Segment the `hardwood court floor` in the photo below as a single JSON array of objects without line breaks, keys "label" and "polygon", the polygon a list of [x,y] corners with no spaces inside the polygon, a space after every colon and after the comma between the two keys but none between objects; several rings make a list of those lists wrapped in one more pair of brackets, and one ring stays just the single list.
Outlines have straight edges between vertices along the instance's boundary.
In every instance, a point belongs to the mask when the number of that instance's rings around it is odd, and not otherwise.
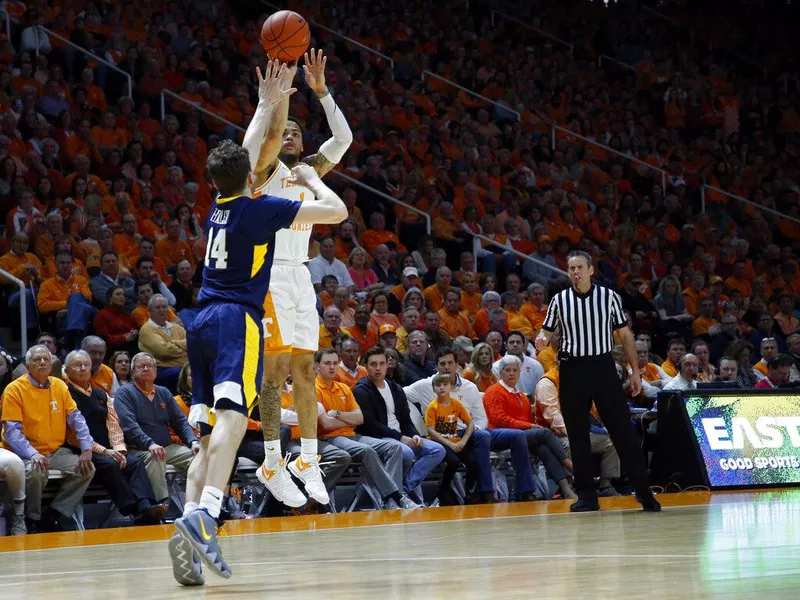
[{"label": "hardwood court floor", "polygon": [[602,513],[571,515],[564,501],[431,509],[408,512],[390,511],[230,522],[222,547],[235,572],[231,580],[209,577],[205,588],[182,589],[172,579],[165,543],[173,527],[128,528],[0,539],[0,597],[4,599],[113,600],[171,598],[315,598],[347,600],[561,598],[791,598],[800,598],[800,489],[754,493],[697,493],[659,496],[665,510],[661,515],[638,512],[632,498],[605,499]]}]

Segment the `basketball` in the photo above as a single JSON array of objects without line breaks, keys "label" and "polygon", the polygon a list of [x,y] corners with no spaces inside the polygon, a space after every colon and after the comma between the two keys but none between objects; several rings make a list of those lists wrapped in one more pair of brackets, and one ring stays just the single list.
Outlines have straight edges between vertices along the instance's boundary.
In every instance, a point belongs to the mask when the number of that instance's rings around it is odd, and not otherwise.
[{"label": "basketball", "polygon": [[282,10],[271,15],[264,23],[262,27],[261,38],[262,46],[267,55],[285,62],[292,62],[298,60],[307,49],[310,43],[310,30],[307,21],[298,13],[287,10]]}]

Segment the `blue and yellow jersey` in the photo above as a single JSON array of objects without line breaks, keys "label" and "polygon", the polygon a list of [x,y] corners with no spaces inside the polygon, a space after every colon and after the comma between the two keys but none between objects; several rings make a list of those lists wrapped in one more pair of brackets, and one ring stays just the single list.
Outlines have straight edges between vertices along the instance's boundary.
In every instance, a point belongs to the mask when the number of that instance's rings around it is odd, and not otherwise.
[{"label": "blue and yellow jersey", "polygon": [[259,314],[263,314],[263,304],[269,285],[274,252],[275,235],[277,231],[291,226],[302,203],[273,196],[262,196],[255,198],[241,197],[218,198],[211,207],[206,223],[207,244],[202,286],[198,298],[200,306],[221,302],[241,304],[255,309]]}]

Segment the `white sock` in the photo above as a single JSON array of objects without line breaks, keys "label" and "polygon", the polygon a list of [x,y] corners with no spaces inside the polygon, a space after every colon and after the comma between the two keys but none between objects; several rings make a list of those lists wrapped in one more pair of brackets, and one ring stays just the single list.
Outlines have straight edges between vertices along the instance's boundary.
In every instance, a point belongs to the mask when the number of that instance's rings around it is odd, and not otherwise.
[{"label": "white sock", "polygon": [[206,509],[210,516],[216,519],[219,515],[221,510],[221,506],[224,495],[222,491],[211,486],[205,486],[202,492],[199,507]]},{"label": "white sock", "polygon": [[265,457],[265,462],[268,468],[273,468],[281,459],[281,453],[280,440],[274,440],[272,441],[264,441]]},{"label": "white sock", "polygon": [[304,462],[309,463],[317,463],[318,447],[318,443],[317,439],[312,439],[300,438],[301,446],[301,457]]},{"label": "white sock", "polygon": [[13,513],[19,516],[24,515],[25,503],[25,496],[21,499],[13,499]]},{"label": "white sock", "polygon": [[198,508],[198,504],[193,502],[186,502],[184,506],[183,515],[184,516],[186,516],[197,509]]}]

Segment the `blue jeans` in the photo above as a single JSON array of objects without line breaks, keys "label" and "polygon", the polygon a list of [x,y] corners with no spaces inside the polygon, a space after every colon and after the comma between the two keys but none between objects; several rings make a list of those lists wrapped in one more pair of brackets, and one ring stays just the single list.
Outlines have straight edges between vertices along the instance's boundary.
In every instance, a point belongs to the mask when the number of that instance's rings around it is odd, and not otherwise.
[{"label": "blue jeans", "polygon": [[[492,478],[490,454],[491,448],[491,435],[489,431],[481,429],[474,430],[467,443],[467,448],[472,454],[472,460],[475,462],[477,470],[479,491],[484,493],[493,491],[493,482]],[[459,434],[463,435],[463,431]]]},{"label": "blue jeans", "polygon": [[[26,301],[26,328],[29,330],[36,329],[38,321],[37,320],[37,312],[36,301],[32,291],[27,287],[25,291]],[[17,288],[9,294],[8,301],[9,308],[18,312],[20,305],[20,292]]]},{"label": "blue jeans", "polygon": [[529,451],[528,440],[523,430],[507,429],[493,429],[489,431],[491,438],[491,450],[497,452],[511,450],[511,457],[516,479],[517,494],[534,492],[533,476]]},{"label": "blue jeans", "polygon": [[98,311],[81,293],[72,293],[68,299],[67,304],[67,315],[57,320],[58,333],[62,335],[66,333],[70,333],[74,334],[76,346],[78,348],[82,340],[87,334],[91,322]]},{"label": "blue jeans", "polygon": [[438,443],[427,439],[422,439],[422,444],[420,447],[412,448],[398,440],[388,440],[400,446],[403,454],[403,461],[406,472],[404,480],[404,491],[408,493],[413,491],[425,480],[428,475],[435,467],[441,463],[445,455],[444,447]]}]

